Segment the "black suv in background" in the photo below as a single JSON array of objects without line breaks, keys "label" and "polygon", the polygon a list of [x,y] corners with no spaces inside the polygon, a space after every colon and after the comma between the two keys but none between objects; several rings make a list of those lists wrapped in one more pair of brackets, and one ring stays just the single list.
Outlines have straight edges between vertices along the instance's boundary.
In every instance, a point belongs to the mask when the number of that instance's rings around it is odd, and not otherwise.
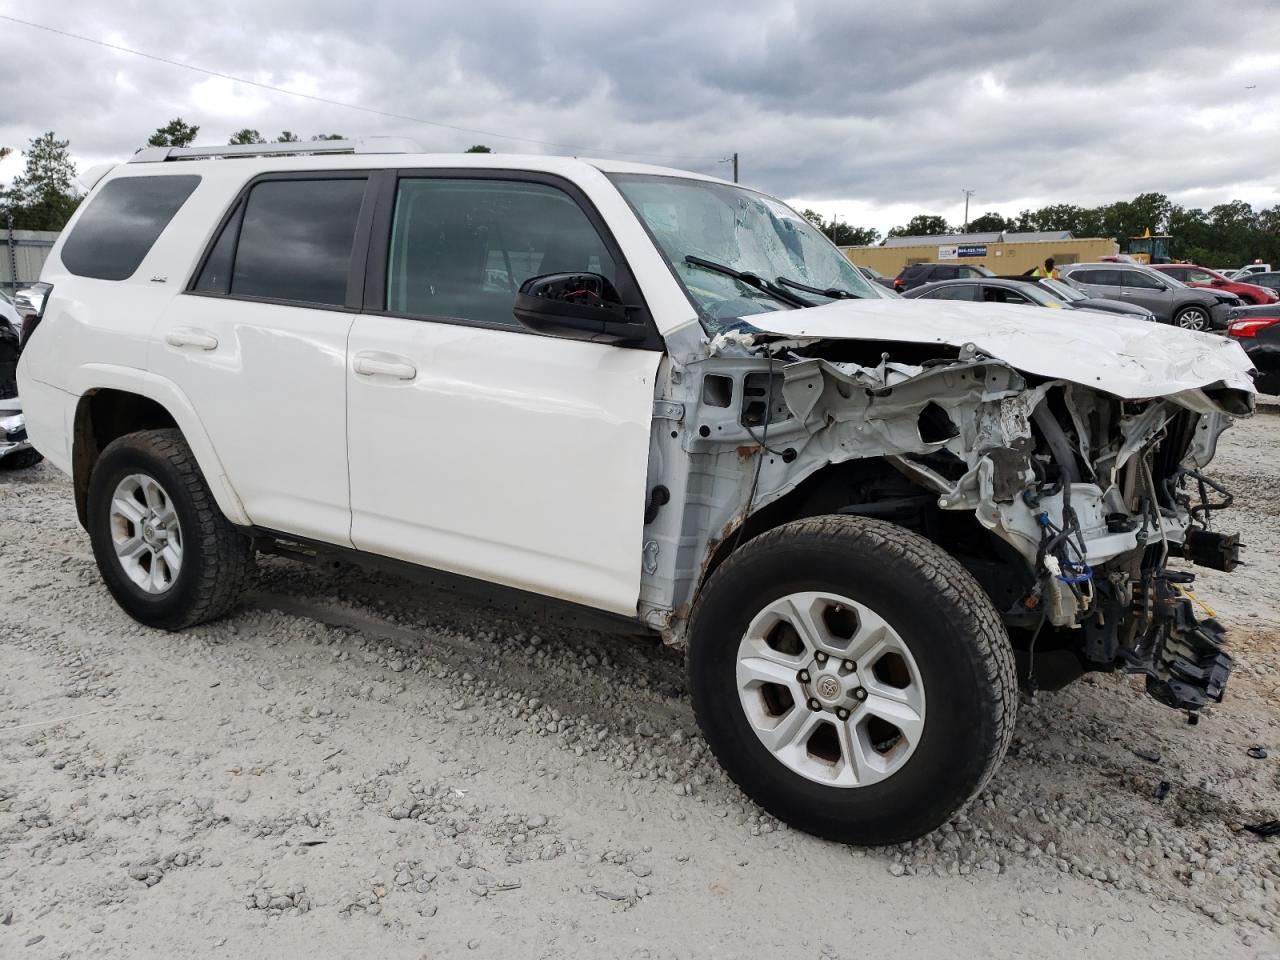
[{"label": "black suv in background", "polygon": [[957,264],[919,263],[907,266],[893,281],[893,289],[900,293],[924,284],[943,280],[964,279],[994,276],[993,272],[984,267]]}]

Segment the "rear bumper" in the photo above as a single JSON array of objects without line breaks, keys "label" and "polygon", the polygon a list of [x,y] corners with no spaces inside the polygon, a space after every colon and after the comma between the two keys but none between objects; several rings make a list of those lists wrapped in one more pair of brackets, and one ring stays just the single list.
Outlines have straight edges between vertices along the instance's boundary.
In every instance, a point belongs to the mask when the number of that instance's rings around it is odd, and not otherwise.
[{"label": "rear bumper", "polygon": [[27,441],[58,469],[69,475],[72,471],[70,443],[78,397],[23,375],[23,368],[20,364],[18,378],[20,397],[20,408],[25,418]]},{"label": "rear bumper", "polygon": [[1280,395],[1280,341],[1265,339],[1246,339],[1236,340],[1243,348],[1256,369],[1255,384],[1259,392],[1271,395]]}]

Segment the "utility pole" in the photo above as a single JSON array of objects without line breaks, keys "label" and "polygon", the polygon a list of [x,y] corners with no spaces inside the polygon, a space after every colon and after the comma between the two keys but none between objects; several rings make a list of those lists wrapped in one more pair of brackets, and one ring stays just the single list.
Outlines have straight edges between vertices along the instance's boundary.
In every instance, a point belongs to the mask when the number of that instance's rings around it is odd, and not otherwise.
[{"label": "utility pole", "polygon": [[965,205],[963,233],[968,233],[969,217],[969,198],[977,191],[970,189],[964,189],[963,191],[965,198]]},{"label": "utility pole", "polygon": [[739,154],[735,151],[731,157],[725,158],[716,162],[725,163],[732,163],[732,179],[734,183],[738,183],[739,177]]}]

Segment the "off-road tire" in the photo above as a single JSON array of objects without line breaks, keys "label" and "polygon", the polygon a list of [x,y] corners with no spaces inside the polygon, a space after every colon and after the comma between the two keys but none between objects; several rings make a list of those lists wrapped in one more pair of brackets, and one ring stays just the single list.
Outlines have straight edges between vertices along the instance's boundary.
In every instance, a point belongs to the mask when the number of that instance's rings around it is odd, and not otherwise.
[{"label": "off-road tire", "polygon": [[[769,813],[799,829],[831,840],[864,845],[886,845],[919,837],[939,827],[986,786],[1009,746],[1016,722],[1017,688],[1013,653],[1001,619],[979,584],[959,562],[925,538],[888,522],[851,516],[824,516],[792,522],[755,537],[727,559],[711,576],[693,609],[687,662],[689,687],[695,716],[716,758],[742,790]],[[819,784],[788,769],[764,747],[750,725],[740,701],[735,676],[739,644],[753,618],[767,605],[789,593],[831,590],[874,609],[903,638],[918,665],[928,701],[919,745],[899,771],[879,782],[855,788]]]},{"label": "off-road tire", "polygon": [[0,471],[15,471],[32,467],[44,460],[43,455],[33,448],[29,448],[0,458]]},{"label": "off-road tire", "polygon": [[[95,556],[103,581],[118,604],[134,619],[148,626],[174,631],[216,619],[227,613],[239,598],[253,568],[252,543],[223,516],[190,449],[179,430],[165,429],[135,432],[111,441],[94,466],[90,479],[87,506],[88,528]],[[120,480],[131,474],[144,474],[154,478],[171,498],[183,534],[183,558],[180,571],[167,591],[159,595],[144,593],[125,574],[111,540],[109,512],[112,497]]]}]

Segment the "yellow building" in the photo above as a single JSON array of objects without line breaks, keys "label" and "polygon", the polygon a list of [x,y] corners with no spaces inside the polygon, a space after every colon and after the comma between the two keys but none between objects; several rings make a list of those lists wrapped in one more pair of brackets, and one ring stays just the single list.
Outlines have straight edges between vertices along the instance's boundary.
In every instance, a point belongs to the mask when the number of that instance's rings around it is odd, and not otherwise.
[{"label": "yellow building", "polygon": [[999,276],[1021,274],[1041,265],[1046,258],[1052,257],[1058,265],[1079,262],[1092,262],[1103,256],[1113,256],[1119,253],[1119,245],[1111,238],[1075,238],[1067,231],[1032,233],[1000,232],[890,238],[881,245],[840,248],[855,265],[868,267],[889,278],[897,276],[906,266],[919,263],[948,263],[983,266]]}]

